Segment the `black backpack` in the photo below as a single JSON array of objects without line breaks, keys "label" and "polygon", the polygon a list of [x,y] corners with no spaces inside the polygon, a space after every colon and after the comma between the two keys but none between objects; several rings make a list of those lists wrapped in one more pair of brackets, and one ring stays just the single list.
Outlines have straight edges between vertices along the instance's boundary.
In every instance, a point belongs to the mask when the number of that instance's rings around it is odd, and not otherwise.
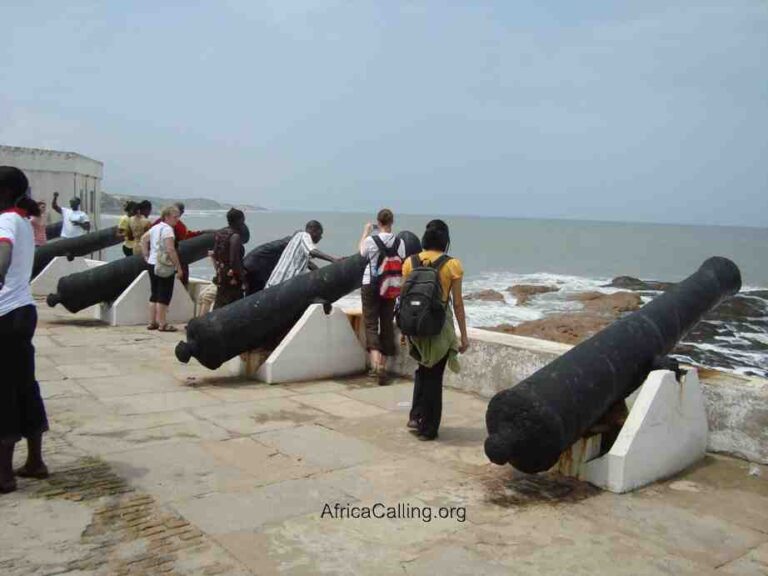
[{"label": "black backpack", "polygon": [[444,254],[430,265],[423,265],[417,255],[411,256],[412,270],[405,282],[402,289],[399,302],[399,308],[396,316],[397,324],[403,334],[407,336],[428,337],[439,335],[445,322],[447,305],[443,299],[442,288],[439,277],[440,270],[451,258]]}]

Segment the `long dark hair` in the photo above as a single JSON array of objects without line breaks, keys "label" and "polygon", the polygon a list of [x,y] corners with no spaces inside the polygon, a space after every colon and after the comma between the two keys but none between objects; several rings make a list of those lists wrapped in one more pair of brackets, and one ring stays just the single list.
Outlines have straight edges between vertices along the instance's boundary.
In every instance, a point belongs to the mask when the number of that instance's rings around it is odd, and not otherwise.
[{"label": "long dark hair", "polygon": [[26,211],[29,215],[36,216],[40,216],[41,212],[37,202],[27,195],[29,188],[29,183],[27,177],[22,171],[15,167],[9,166],[0,166],[0,209],[5,209],[17,207]]}]

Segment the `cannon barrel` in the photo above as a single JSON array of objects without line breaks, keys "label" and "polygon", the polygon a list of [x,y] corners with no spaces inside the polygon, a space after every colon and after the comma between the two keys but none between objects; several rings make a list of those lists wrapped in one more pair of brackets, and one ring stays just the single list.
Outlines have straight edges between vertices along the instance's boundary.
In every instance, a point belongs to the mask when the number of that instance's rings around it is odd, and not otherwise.
[{"label": "cannon barrel", "polygon": [[333,302],[359,287],[367,260],[358,254],[314,271],[296,276],[280,284],[258,292],[190,321],[187,327],[187,341],[179,342],[176,348],[176,357],[185,364],[193,355],[203,365],[211,369],[216,369],[227,360],[249,350],[274,344],[287,333],[308,307],[315,301]]},{"label": "cannon barrel", "polygon": [[486,412],[487,437],[484,450],[491,461],[499,465],[509,463],[523,472],[533,473],[551,469],[563,452],[587,432],[615,403],[624,399],[643,383],[647,376],[701,318],[724,299],[738,292],[742,284],[739,268],[727,258],[715,257],[707,259],[696,272],[637,311],[615,322],[589,339],[576,346],[512,388],[502,390],[491,399]]},{"label": "cannon barrel", "polygon": [[248,282],[248,291],[249,295],[259,291],[263,289],[271,274],[279,261],[281,256],[291,239],[291,236],[282,238],[265,243],[258,246],[246,254],[243,260],[243,266],[246,271],[246,275]]},{"label": "cannon barrel", "polygon": [[[190,321],[187,328],[187,341],[179,342],[176,348],[176,357],[182,362],[187,362],[194,356],[201,364],[211,369],[215,369],[228,360],[246,351],[276,344],[292,327],[310,305],[315,302],[331,303],[360,287],[363,273],[368,260],[356,254],[341,261],[308,273],[301,274],[280,284],[258,292]],[[416,253],[422,248],[418,238],[410,232],[404,231],[397,235],[405,242],[407,256]]]},{"label": "cannon barrel", "polygon": [[46,225],[46,236],[47,240],[55,239],[60,237],[63,225],[63,221],[59,221],[51,224]]},{"label": "cannon barrel", "polygon": [[84,256],[116,244],[122,241],[117,235],[117,227],[111,227],[73,238],[63,238],[36,248],[33,269],[33,279],[57,256],[65,256],[70,260],[78,256]]},{"label": "cannon barrel", "polygon": [[[47,304],[52,307],[60,303],[69,311],[74,313],[101,302],[111,302],[121,294],[147,266],[142,255],[135,255],[130,257],[118,259],[82,272],[75,273],[61,278],[57,285],[57,292],[47,296]],[[213,246],[213,233],[209,232],[180,242],[178,249],[179,257],[182,263],[189,264],[206,257],[208,252]]]}]

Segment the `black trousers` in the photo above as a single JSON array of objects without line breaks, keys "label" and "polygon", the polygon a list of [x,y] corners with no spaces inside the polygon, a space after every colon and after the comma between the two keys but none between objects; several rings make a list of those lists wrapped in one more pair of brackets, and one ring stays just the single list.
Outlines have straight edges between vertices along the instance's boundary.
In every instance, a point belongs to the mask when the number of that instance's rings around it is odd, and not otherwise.
[{"label": "black trousers", "polygon": [[385,356],[394,356],[396,352],[394,337],[394,316],[395,300],[387,300],[380,298],[378,292],[370,285],[363,285],[361,289],[361,296],[363,315],[366,331],[366,350],[378,350]]},{"label": "black trousers", "polygon": [[419,434],[429,437],[437,436],[442,414],[442,395],[443,377],[448,358],[447,353],[444,358],[430,368],[420,365],[415,372],[412,406],[409,419],[417,421]]},{"label": "black trousers", "polygon": [[28,305],[14,310],[0,317],[0,363],[2,374],[0,381],[0,442],[5,444],[18,442],[22,437],[30,437],[48,430],[47,416],[38,384],[35,378],[35,353],[32,341],[37,322],[37,313],[34,305]]}]

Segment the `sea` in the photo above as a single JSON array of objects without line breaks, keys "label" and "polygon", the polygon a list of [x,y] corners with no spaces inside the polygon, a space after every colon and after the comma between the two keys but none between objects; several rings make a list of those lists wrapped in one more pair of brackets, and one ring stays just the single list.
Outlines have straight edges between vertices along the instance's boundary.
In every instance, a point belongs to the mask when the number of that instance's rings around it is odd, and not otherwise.
[{"label": "sea", "polygon": [[[610,293],[618,289],[605,286],[616,276],[630,276],[646,280],[676,282],[691,274],[710,256],[724,256],[734,261],[742,272],[742,291],[736,298],[705,318],[675,350],[675,357],[693,364],[717,368],[744,375],[768,377],[768,228],[560,220],[443,216],[400,215],[395,224],[396,230],[410,230],[420,236],[429,220],[439,216],[449,224],[451,232],[450,253],[461,260],[465,269],[465,294],[491,288],[504,294],[505,302],[467,301],[468,325],[475,327],[491,327],[503,324],[515,325],[562,312],[579,310],[581,304],[570,299],[575,293],[587,291]],[[330,254],[340,256],[354,253],[366,222],[374,219],[374,214],[273,211],[247,212],[247,221],[251,234],[247,249],[302,229],[309,219],[318,219],[326,231],[318,248]],[[184,214],[184,221],[191,230],[215,229],[226,225],[225,211],[190,211]],[[506,289],[517,284],[554,285],[560,290],[537,296],[521,307]],[[191,267],[192,276],[210,278],[213,272],[209,261],[201,261]],[[356,305],[360,296],[353,294],[340,301],[342,305]],[[103,215],[102,225],[113,226],[119,216]],[[107,259],[121,257],[120,247],[114,247],[107,251]],[[646,291],[641,293],[644,302],[650,301],[657,293]]]}]

